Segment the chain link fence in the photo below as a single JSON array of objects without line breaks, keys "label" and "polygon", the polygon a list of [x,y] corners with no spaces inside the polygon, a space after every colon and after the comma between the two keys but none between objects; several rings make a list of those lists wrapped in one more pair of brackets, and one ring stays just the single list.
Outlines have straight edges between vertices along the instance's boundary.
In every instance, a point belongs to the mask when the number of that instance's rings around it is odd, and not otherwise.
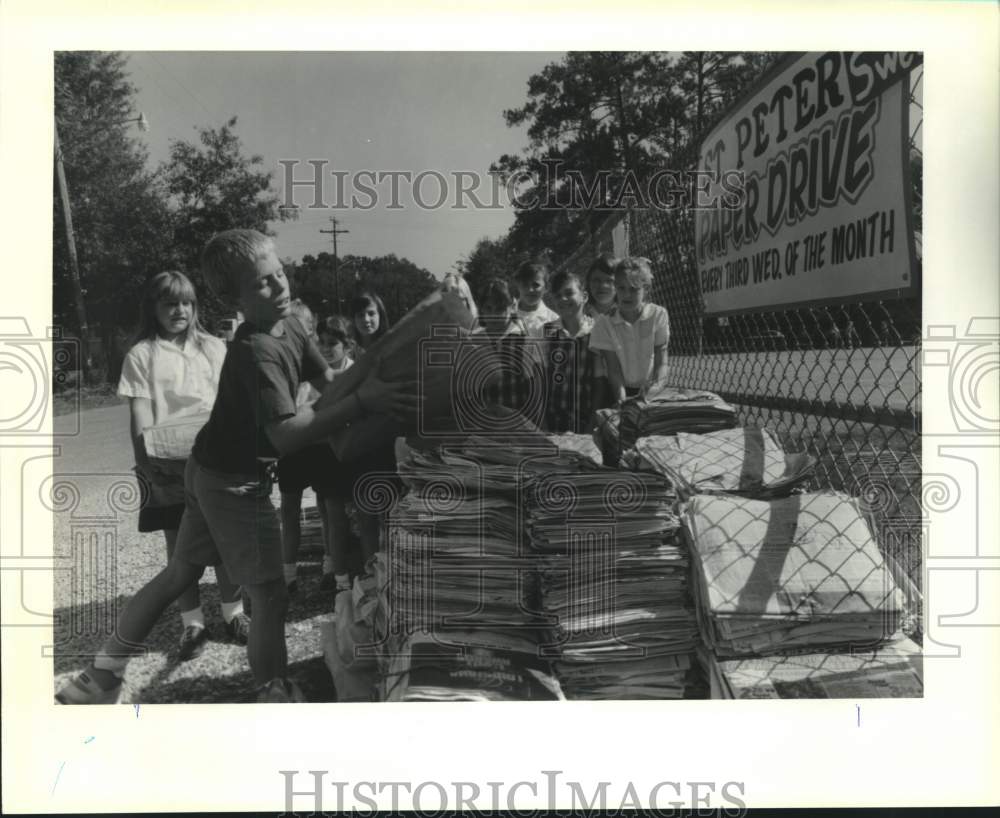
[{"label": "chain link fence", "polygon": [[[810,453],[819,462],[810,489],[836,489],[858,497],[870,515],[881,547],[916,585],[920,585],[922,528],[920,426],[920,295],[892,300],[853,301],[812,308],[753,311],[725,317],[705,316],[699,288],[692,210],[636,210],[609,218],[578,251],[560,265],[583,274],[596,254],[607,251],[650,258],[655,275],[651,300],[668,308],[671,326],[669,349],[671,379],[676,385],[711,390],[738,407],[743,425],[767,428],[790,451]],[[910,160],[912,204],[919,266],[922,199],[921,92],[923,66],[910,72]]]}]

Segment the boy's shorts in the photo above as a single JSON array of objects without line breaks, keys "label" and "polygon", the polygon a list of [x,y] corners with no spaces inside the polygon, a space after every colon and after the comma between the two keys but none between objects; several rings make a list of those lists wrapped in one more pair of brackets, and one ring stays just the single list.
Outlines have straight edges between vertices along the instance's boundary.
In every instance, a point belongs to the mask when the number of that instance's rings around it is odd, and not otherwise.
[{"label": "boy's shorts", "polygon": [[339,462],[328,444],[323,443],[309,446],[279,459],[277,468],[279,489],[284,494],[299,494],[308,486],[313,488],[318,494],[342,494],[346,483],[344,467]]},{"label": "boy's shorts", "polygon": [[242,585],[255,585],[281,578],[283,574],[279,515],[270,498],[270,482],[259,475],[224,474],[203,468],[192,455],[188,460],[185,472],[185,509],[178,534],[174,556],[191,564],[204,566],[224,564],[233,582]]}]

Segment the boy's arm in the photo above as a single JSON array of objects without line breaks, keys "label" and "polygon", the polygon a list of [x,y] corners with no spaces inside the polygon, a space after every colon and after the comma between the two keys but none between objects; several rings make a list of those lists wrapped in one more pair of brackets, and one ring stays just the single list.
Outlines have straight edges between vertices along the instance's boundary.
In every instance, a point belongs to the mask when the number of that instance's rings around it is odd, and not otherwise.
[{"label": "boy's arm", "polygon": [[335,374],[332,368],[328,366],[324,372],[319,376],[309,381],[311,385],[317,392],[322,393],[326,385],[334,380]]},{"label": "boy's arm", "polygon": [[654,328],[654,355],[652,372],[645,385],[647,391],[654,384],[664,380],[669,372],[667,352],[670,332],[668,313],[664,308],[657,308],[658,311]]},{"label": "boy's arm", "polygon": [[602,353],[610,384],[613,398],[617,405],[625,401],[625,392],[624,375],[616,352],[609,350],[602,350]]},{"label": "boy's arm", "polygon": [[377,378],[374,370],[357,390],[332,404],[317,411],[310,406],[303,407],[296,414],[273,421],[264,427],[266,434],[280,455],[285,455],[328,437],[350,423],[370,413],[385,414],[403,418],[411,416],[418,406],[417,387],[416,382],[387,383]]},{"label": "boy's arm", "polygon": [[667,345],[663,344],[655,347],[654,352],[654,361],[653,370],[650,381],[650,384],[656,383],[663,380],[667,377],[669,370],[667,351]]},{"label": "boy's arm", "polygon": [[294,415],[271,423],[265,426],[265,432],[279,454],[283,456],[329,436],[342,427],[363,416],[363,407],[353,395],[349,395],[334,404],[317,411],[309,405],[303,407]]}]

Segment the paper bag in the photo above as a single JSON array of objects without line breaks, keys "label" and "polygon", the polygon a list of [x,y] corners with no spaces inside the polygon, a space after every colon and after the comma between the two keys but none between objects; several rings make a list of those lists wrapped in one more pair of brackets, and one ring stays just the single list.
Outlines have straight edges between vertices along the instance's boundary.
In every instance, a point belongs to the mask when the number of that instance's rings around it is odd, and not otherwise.
[{"label": "paper bag", "polygon": [[373,345],[355,364],[327,387],[315,405],[317,410],[334,404],[355,392],[377,364],[379,377],[386,382],[412,381],[423,400],[417,416],[405,425],[378,413],[379,407],[365,407],[372,413],[333,434],[330,442],[341,461],[350,461],[372,450],[373,444],[382,445],[398,436],[417,432],[425,419],[447,417],[454,413],[454,409],[477,399],[473,393],[498,371],[492,346],[471,335],[475,320],[459,293],[438,291],[425,298]]}]

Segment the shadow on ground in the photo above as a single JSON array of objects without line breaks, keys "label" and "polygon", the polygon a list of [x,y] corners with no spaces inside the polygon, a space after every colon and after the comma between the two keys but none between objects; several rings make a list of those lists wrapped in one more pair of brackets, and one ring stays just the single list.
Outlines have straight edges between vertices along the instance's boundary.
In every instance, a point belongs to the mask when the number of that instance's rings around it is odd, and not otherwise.
[{"label": "shadow on ground", "polygon": [[[210,638],[199,655],[185,662],[178,661],[176,649],[182,630],[178,607],[173,603],[159,620],[146,641],[147,651],[130,662],[126,675],[126,699],[132,703],[233,703],[254,701],[254,687],[248,664],[245,646],[235,644],[228,636],[219,608],[218,590],[214,584],[205,583],[199,587]],[[336,702],[336,692],[322,656],[320,620],[333,612],[333,593],[319,590],[320,565],[307,563],[299,565],[299,592],[291,600],[286,622],[286,641],[289,658],[289,677],[296,681],[310,702]],[[128,599],[121,595],[105,602],[56,609],[54,627],[54,670],[57,688],[73,675],[88,666],[94,654],[111,632]]]}]

